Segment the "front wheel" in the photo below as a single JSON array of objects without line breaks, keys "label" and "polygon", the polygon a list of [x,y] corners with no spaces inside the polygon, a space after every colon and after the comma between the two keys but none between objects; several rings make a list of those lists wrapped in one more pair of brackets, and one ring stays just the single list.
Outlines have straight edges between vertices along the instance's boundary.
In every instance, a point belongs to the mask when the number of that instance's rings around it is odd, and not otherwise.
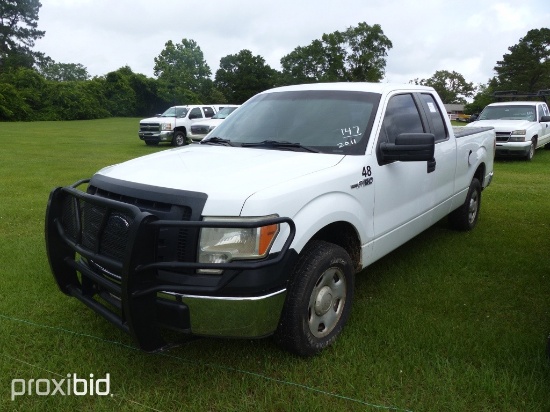
[{"label": "front wheel", "polygon": [[481,184],[477,178],[473,178],[470,185],[466,199],[462,206],[452,212],[449,216],[449,223],[454,229],[466,231],[472,230],[475,226],[478,220],[481,203]]},{"label": "front wheel", "polygon": [[333,343],[342,330],[350,314],[354,287],[354,278],[353,265],[348,253],[342,247],[323,241],[311,241],[301,254],[296,264],[288,289],[286,301],[281,317],[280,323],[275,335],[277,342],[284,348],[301,356],[312,356]]},{"label": "front wheel", "polygon": [[178,147],[182,146],[186,144],[186,133],[183,131],[175,131],[174,134],[172,141],[172,145]]},{"label": "front wheel", "polygon": [[525,158],[527,161],[531,161],[533,158],[535,153],[536,145],[536,141],[534,138],[531,142],[528,153],[526,154]]}]

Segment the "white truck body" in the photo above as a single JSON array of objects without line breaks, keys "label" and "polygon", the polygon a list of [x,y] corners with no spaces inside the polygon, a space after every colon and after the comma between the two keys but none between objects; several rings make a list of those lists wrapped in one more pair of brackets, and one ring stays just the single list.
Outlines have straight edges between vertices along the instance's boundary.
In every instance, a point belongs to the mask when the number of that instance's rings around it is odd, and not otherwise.
[{"label": "white truck body", "polygon": [[[469,230],[476,224],[482,191],[492,180],[495,137],[494,129],[452,128],[436,91],[423,86],[357,83],[334,83],[284,87],[259,94],[218,127],[215,134],[198,144],[160,152],[102,169],[90,180],[87,194],[61,187],[52,192],[47,221],[48,252],[52,269],[62,291],[77,297],[79,287],[74,275],[65,273],[60,259],[53,251],[55,245],[79,243],[65,239],[60,223],[70,211],[55,213],[63,196],[77,196],[81,202],[102,205],[118,199],[113,205],[125,209],[120,203],[144,204],[131,220],[119,215],[108,217],[129,230],[121,258],[126,262],[157,256],[155,263],[142,262],[134,268],[129,262],[118,274],[109,260],[78,247],[76,251],[88,259],[76,271],[95,272],[89,276],[121,280],[122,311],[132,319],[132,297],[155,293],[147,302],[151,309],[174,299],[189,319],[179,330],[196,335],[246,337],[260,337],[275,333],[278,340],[296,354],[312,355],[333,342],[348,317],[353,293],[353,275],[450,214],[458,228]],[[150,202],[185,204],[185,197],[192,199],[191,223],[171,223],[161,214],[159,225],[190,225],[194,254],[190,261],[165,262],[131,236],[142,238],[132,219],[152,219],[148,212],[156,215]],[[163,345],[163,340],[150,340],[158,323],[163,324],[161,308],[144,320],[136,315],[128,330],[145,350]],[[149,289],[124,292],[126,286],[132,290],[136,272],[150,268]],[[328,267],[312,274],[304,270],[326,261]],[[298,117],[289,117],[296,103],[305,110]],[[159,282],[168,284],[150,288]]]},{"label": "white truck body", "polygon": [[475,121],[467,125],[467,127],[494,127],[496,134],[496,156],[513,156],[522,157],[528,160],[532,159],[536,149],[543,147],[550,148],[550,112],[546,103],[538,101],[511,101],[493,103],[487,106]]}]

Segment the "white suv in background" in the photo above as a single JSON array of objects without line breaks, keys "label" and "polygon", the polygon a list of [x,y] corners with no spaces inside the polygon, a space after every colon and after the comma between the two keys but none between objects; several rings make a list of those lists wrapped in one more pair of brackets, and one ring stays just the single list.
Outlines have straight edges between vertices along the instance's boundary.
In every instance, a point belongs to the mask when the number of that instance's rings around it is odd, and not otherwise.
[{"label": "white suv in background", "polygon": [[240,106],[238,105],[228,105],[219,110],[213,117],[208,120],[196,123],[191,126],[191,135],[193,140],[200,141],[204,137],[212,130],[217,126],[234,111]]}]

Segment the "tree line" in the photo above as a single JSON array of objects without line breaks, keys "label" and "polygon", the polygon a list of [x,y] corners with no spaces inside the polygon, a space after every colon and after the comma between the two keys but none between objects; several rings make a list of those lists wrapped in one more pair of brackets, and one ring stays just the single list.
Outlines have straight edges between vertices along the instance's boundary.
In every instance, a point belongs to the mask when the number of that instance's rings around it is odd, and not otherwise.
[{"label": "tree line", "polygon": [[[247,50],[221,58],[218,70],[213,74],[205,59],[200,46],[192,39],[182,39],[181,43],[166,42],[165,47],[154,60],[154,79],[134,72],[128,65],[102,76],[90,77],[85,67],[77,63],[59,63],[39,52],[33,50],[34,42],[46,34],[38,29],[39,0],[1,0],[0,5],[0,120],[8,121],[35,120],[75,120],[111,117],[144,117],[160,112],[173,104],[219,103],[242,103],[257,93],[276,86],[315,82],[354,81],[380,82],[384,77],[388,52],[393,46],[378,23],[371,26],[364,22],[344,30],[326,34],[305,46],[299,46],[280,59],[282,70],[272,69],[262,57]],[[473,102],[465,106],[471,113],[479,111],[489,102],[494,91],[514,89],[529,92],[550,87],[550,29],[531,30],[498,61],[494,69],[496,74],[487,84],[475,86],[455,71],[438,70],[429,79],[415,79],[410,82],[435,87],[445,103],[464,103],[473,97]]]}]

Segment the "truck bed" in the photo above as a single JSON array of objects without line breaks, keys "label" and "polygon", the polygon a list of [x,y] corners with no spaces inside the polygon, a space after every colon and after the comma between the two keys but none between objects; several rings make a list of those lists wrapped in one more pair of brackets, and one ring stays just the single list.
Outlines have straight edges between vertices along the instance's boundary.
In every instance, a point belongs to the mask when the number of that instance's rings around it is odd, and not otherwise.
[{"label": "truck bed", "polygon": [[456,138],[459,138],[467,136],[481,132],[493,129],[493,127],[470,127],[458,126],[454,126],[453,129],[454,134]]}]

